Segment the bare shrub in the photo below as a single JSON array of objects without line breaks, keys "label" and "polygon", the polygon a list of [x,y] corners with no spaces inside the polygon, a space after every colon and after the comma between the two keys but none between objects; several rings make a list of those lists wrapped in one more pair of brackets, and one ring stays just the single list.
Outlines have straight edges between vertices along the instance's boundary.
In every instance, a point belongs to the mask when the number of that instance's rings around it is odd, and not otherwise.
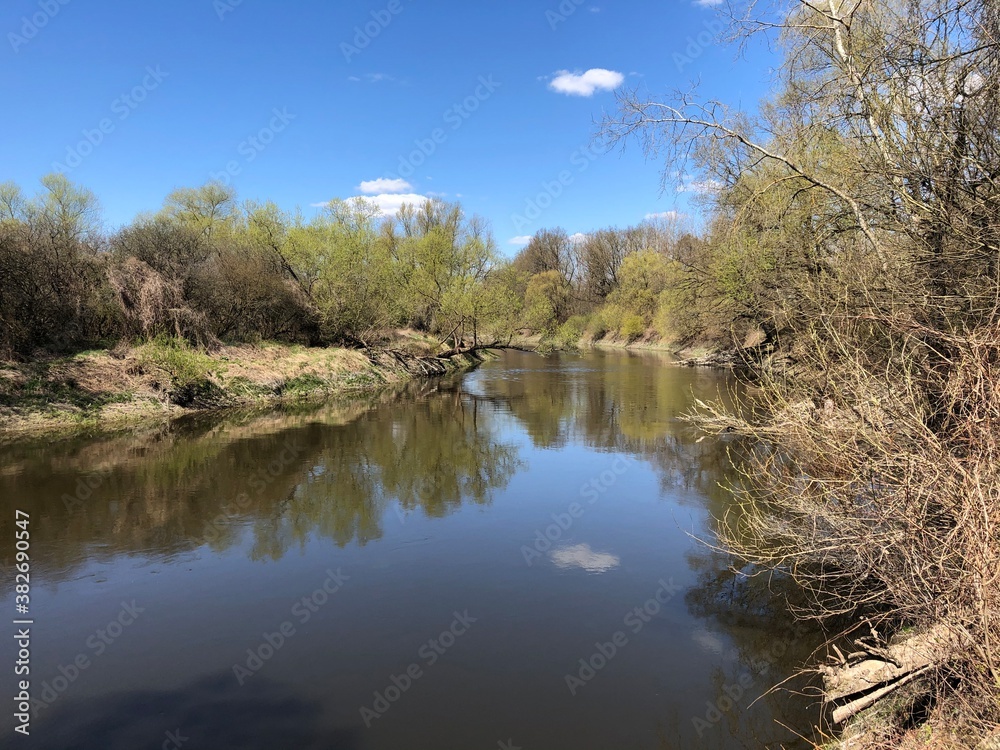
[{"label": "bare shrub", "polygon": [[[839,347],[835,364],[827,351],[810,364],[818,371],[826,367],[823,390],[793,388],[776,376],[765,380],[756,418],[739,417],[706,406],[697,418],[704,426],[743,432],[754,445],[745,460],[738,504],[720,526],[724,544],[746,562],[787,573],[809,594],[810,605],[798,609],[798,615],[834,624],[850,623],[839,637],[853,640],[861,627],[886,634],[944,628],[954,646],[952,653],[925,676],[925,685],[949,711],[950,728],[970,738],[986,736],[1000,724],[1000,413],[1000,330],[978,330],[938,342],[951,353],[944,372],[925,349],[930,332],[914,326],[894,336],[900,346],[886,358],[849,346]],[[946,416],[937,420],[928,393],[939,391],[947,396]]]}]

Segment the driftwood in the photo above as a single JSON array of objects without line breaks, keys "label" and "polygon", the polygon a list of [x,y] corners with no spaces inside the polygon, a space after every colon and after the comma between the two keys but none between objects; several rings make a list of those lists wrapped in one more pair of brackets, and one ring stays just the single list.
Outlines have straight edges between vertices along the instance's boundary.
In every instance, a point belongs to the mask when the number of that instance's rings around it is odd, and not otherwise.
[{"label": "driftwood", "polygon": [[377,366],[398,371],[404,371],[412,375],[425,376],[440,376],[449,372],[449,367],[437,357],[425,356],[419,356],[394,349],[369,349],[364,352],[371,362]]},{"label": "driftwood", "polygon": [[437,355],[439,359],[447,359],[466,354],[475,354],[476,352],[490,350],[510,350],[537,353],[536,349],[511,343],[494,342],[489,344],[475,344],[467,346],[460,344],[455,346],[448,350]]},{"label": "driftwood", "polygon": [[840,665],[822,668],[826,702],[849,701],[833,710],[834,723],[842,723],[896,690],[936,667],[951,660],[963,644],[963,637],[947,626],[939,625],[921,633],[915,634],[882,648],[870,647],[862,641],[854,642],[864,650],[844,657],[837,648]]}]

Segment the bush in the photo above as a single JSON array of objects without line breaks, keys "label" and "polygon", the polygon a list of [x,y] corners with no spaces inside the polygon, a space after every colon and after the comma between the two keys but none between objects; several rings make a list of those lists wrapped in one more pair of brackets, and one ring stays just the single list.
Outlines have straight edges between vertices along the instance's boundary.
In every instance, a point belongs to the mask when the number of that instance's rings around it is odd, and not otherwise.
[{"label": "bush", "polygon": [[622,313],[621,309],[614,305],[606,305],[601,308],[592,316],[588,331],[589,334],[593,340],[598,340],[610,333],[617,333],[621,327],[622,321]]},{"label": "bush", "polygon": [[641,337],[645,332],[647,328],[646,323],[641,316],[634,314],[626,314],[623,319],[619,331],[622,338],[629,342],[631,342]]},{"label": "bush", "polygon": [[209,379],[213,374],[213,368],[218,364],[206,354],[193,348],[185,339],[173,337],[160,336],[138,348],[138,355],[143,365],[156,367],[168,373],[175,388],[182,388],[199,384]]},{"label": "bush", "polygon": [[558,330],[556,336],[557,341],[564,346],[569,347],[576,347],[585,334],[588,327],[588,321],[587,317],[580,315],[576,315],[569,318]]}]

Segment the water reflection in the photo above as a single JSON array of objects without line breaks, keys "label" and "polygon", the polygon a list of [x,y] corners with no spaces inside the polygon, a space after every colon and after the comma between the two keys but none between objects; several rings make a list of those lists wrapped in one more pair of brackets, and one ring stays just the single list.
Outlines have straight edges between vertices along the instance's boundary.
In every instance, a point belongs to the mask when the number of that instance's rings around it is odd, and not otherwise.
[{"label": "water reflection", "polygon": [[555,565],[560,568],[579,568],[591,573],[604,573],[619,567],[621,562],[620,557],[608,553],[594,552],[587,543],[578,545],[568,546],[557,549],[550,553],[550,557]]},{"label": "water reflection", "polygon": [[[504,487],[518,467],[516,448],[497,437],[493,410],[465,398],[454,384],[440,383],[435,388],[389,394],[379,400],[341,404],[300,415],[276,414],[239,423],[212,417],[181,421],[148,433],[104,441],[7,448],[0,481],[0,496],[27,498],[33,509],[33,543],[39,551],[37,572],[56,579],[67,576],[78,562],[120,554],[176,555],[206,544],[220,552],[239,542],[248,527],[252,533],[251,559],[277,559],[315,533],[330,539],[340,546],[379,539],[387,506],[394,499],[404,508],[440,518],[464,502],[486,505],[495,489]],[[14,537],[11,516],[0,519],[0,536],[6,546]]]},{"label": "water reflection", "polygon": [[[36,656],[39,679],[53,679],[125,599],[137,598],[150,611],[41,718],[36,748],[158,747],[175,727],[191,738],[184,748],[495,748],[501,738],[527,749],[795,747],[795,735],[777,722],[805,730],[813,719],[809,701],[764,691],[803,663],[817,636],[792,624],[773,581],[734,576],[730,560],[697,543],[730,508],[734,473],[726,442],[700,438],[680,420],[695,399],[725,398],[734,384],[720,373],[671,367],[657,354],[597,353],[546,358],[514,353],[463,378],[411,386],[401,391],[299,411],[191,419],[121,438],[0,447],[0,494],[31,513],[35,584],[44,649]],[[350,580],[247,685],[237,684],[230,669],[289,615],[294,602],[342,566]],[[369,729],[358,713],[420,657],[422,645],[442,632],[457,610],[471,612],[477,623]],[[578,691],[567,690],[566,676],[580,674],[581,661],[606,652],[620,630],[625,639]],[[0,557],[12,555],[12,513],[0,517]],[[3,578],[0,591],[9,610],[12,580]]]}]

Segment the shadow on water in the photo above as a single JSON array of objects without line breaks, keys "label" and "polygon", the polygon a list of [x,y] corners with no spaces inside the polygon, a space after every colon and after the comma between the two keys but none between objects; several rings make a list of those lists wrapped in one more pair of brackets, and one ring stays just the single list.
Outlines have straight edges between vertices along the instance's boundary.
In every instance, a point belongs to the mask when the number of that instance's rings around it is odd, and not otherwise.
[{"label": "shadow on water", "polygon": [[140,748],[174,747],[178,750],[185,746],[231,750],[273,750],[277,748],[298,748],[302,750],[356,750],[362,747],[358,727],[326,732],[319,742],[322,707],[318,702],[290,697],[285,689],[263,681],[240,688],[227,673],[206,678],[179,689],[134,692],[97,700],[81,701],[63,710],[57,705],[37,723],[37,750],[136,750]]}]

